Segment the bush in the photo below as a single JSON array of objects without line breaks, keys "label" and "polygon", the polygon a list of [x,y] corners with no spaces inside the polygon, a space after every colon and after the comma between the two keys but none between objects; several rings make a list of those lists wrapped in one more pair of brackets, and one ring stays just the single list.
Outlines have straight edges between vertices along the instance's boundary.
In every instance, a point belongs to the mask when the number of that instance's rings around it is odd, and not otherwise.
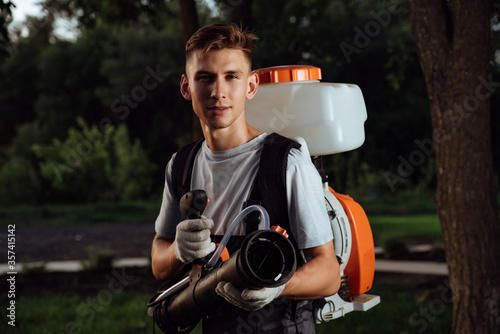
[{"label": "bush", "polygon": [[120,198],[124,200],[131,200],[147,196],[151,190],[153,185],[153,177],[155,169],[154,165],[149,162],[146,152],[142,149],[139,141],[135,140],[133,144],[130,142],[128,130],[125,126],[120,126],[116,131],[113,140],[117,168],[115,168],[112,176],[112,180],[116,193],[120,194]]},{"label": "bush", "polygon": [[41,263],[24,264],[22,268],[22,273],[25,275],[35,275],[44,274],[48,272],[47,269],[47,263],[45,262],[39,262]]},{"label": "bush", "polygon": [[123,124],[116,127],[108,126],[99,130],[96,125],[90,127],[81,119],[77,119],[81,130],[69,128],[67,140],[61,141],[55,138],[51,145],[35,145],[33,148],[36,154],[42,161],[40,165],[41,173],[61,196],[65,196],[74,200],[94,202],[99,201],[122,200],[131,200],[140,199],[147,195],[151,188],[153,173],[155,167],[149,160],[137,139],[132,145],[127,128]]},{"label": "bush", "polygon": [[17,203],[24,203],[33,204],[37,202],[38,196],[42,188],[41,181],[35,168],[29,160],[20,156],[13,156],[6,161],[4,165],[0,169],[0,202],[4,204]]},{"label": "bush", "polygon": [[83,263],[84,268],[90,271],[103,272],[108,272],[112,270],[114,263],[118,257],[116,253],[111,250],[105,249],[98,249],[91,247],[93,248],[89,248],[89,259]]}]

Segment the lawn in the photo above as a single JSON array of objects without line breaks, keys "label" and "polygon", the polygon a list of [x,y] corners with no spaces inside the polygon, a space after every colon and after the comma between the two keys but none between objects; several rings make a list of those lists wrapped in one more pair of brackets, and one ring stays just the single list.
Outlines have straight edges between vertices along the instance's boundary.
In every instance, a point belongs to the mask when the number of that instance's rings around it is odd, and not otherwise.
[{"label": "lawn", "polygon": [[[21,293],[16,302],[16,327],[7,326],[5,321],[1,324],[6,327],[1,333],[74,334],[100,333],[113,334],[126,334],[153,333],[152,319],[146,313],[146,303],[151,295],[129,291],[113,293],[107,290],[101,290],[91,295],[41,293],[29,296]],[[383,302],[368,312],[352,312],[341,318],[317,326],[317,334],[334,333],[338,334],[375,333],[396,333],[400,334],[415,333],[449,333],[451,320],[451,305],[447,303],[446,285],[440,281],[434,288],[436,297],[420,304],[416,298],[426,293],[426,288],[414,287],[391,281],[385,281],[375,286],[370,292],[381,296]],[[191,333],[200,334],[201,330],[197,328]],[[5,305],[5,296],[2,300],[2,305]]]},{"label": "lawn", "polygon": [[433,239],[437,241],[441,240],[441,229],[439,220],[437,214],[405,215],[379,215],[376,214],[368,216],[372,230],[372,233],[376,243],[380,243],[386,239],[400,237],[404,239],[415,238],[424,238]]},{"label": "lawn", "polygon": [[0,216],[2,219],[2,225],[11,224],[20,224],[24,227],[37,226],[50,226],[87,225],[103,223],[137,223],[146,222],[150,223],[154,221],[158,213],[160,207],[160,203],[152,202],[125,202],[121,203],[104,203],[64,204],[58,205],[54,204],[38,206],[26,205],[11,207],[0,206]]}]

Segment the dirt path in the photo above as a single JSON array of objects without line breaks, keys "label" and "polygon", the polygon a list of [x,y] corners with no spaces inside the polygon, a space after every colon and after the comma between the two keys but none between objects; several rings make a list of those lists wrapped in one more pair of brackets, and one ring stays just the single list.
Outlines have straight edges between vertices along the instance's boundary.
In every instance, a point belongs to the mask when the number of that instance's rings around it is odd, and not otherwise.
[{"label": "dirt path", "polygon": [[148,256],[154,235],[154,224],[104,224],[88,226],[62,227],[35,227],[23,228],[17,224],[16,237],[16,247],[17,261],[22,262],[44,261],[75,260],[88,259],[90,247],[99,250],[113,250],[120,258],[131,257],[144,257]]}]

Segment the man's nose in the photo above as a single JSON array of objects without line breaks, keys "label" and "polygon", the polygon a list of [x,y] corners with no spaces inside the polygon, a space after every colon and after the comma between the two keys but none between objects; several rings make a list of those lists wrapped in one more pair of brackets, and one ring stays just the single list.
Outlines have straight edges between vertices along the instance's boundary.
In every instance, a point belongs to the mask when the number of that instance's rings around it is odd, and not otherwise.
[{"label": "man's nose", "polygon": [[227,87],[223,79],[221,78],[217,78],[214,82],[212,87],[211,98],[218,99],[218,100],[222,99],[225,99],[227,95],[226,91]]}]

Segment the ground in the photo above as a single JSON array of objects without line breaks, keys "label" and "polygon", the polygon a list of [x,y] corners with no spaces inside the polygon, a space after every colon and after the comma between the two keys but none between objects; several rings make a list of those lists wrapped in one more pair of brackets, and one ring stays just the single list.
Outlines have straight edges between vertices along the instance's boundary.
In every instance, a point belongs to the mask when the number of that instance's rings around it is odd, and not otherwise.
[{"label": "ground", "polygon": [[91,226],[59,227],[35,227],[23,228],[18,225],[16,233],[16,240],[17,262],[77,260],[84,260],[89,258],[89,250],[103,251],[112,250],[119,258],[148,257],[150,252],[151,244],[155,234],[154,224],[96,224]]},{"label": "ground", "polygon": [[[58,227],[37,227],[21,228],[18,224],[16,232],[16,247],[17,263],[77,260],[89,260],[89,251],[93,249],[97,251],[111,251],[120,258],[127,258],[148,257],[151,249],[151,244],[155,234],[153,224],[98,224],[90,226]],[[33,270],[18,276],[19,290],[27,294],[34,293],[38,290],[57,292],[94,293],[102,288],[113,276],[113,270],[106,270],[101,272],[89,271],[83,271],[77,274],[70,272],[59,272],[44,273]],[[137,268],[115,269],[115,275],[131,277],[127,284],[127,289],[145,292],[153,294],[155,290],[162,284],[155,279],[149,267]]]}]

